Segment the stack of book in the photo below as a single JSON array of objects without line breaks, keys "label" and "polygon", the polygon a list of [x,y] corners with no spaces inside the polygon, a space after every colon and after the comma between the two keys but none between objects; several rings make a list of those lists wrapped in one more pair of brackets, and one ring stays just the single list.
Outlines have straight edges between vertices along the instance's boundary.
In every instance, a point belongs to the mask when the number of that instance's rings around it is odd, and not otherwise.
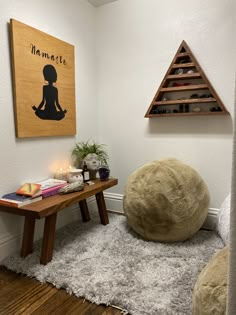
[{"label": "stack of book", "polygon": [[64,186],[68,184],[66,180],[61,180],[50,178],[37,183],[26,183],[14,192],[8,193],[3,195],[0,199],[0,204],[3,205],[7,205],[13,207],[22,207],[28,204],[41,200],[50,196],[52,196],[58,193],[59,189]]},{"label": "stack of book", "polygon": [[40,184],[30,183],[25,183],[24,185],[19,188],[16,192],[8,193],[3,195],[0,200],[0,204],[5,205],[7,205],[13,207],[22,207],[26,205],[37,201],[42,200],[42,195],[41,186]]},{"label": "stack of book", "polygon": [[68,184],[66,180],[62,180],[51,178],[45,180],[37,183],[41,185],[42,197],[42,198],[46,198],[50,196],[52,196],[58,193],[59,189]]}]

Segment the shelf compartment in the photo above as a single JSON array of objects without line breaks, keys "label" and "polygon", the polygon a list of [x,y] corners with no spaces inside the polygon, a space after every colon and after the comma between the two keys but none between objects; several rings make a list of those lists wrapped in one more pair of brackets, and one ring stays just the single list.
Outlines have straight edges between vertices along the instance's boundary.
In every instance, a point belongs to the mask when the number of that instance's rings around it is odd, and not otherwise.
[{"label": "shelf compartment", "polygon": [[194,79],[201,78],[201,74],[197,72],[193,72],[195,73],[178,74],[174,74],[168,75],[166,79],[169,80],[179,80],[190,79]]},{"label": "shelf compartment", "polygon": [[197,90],[208,89],[208,85],[206,84],[198,84],[196,85],[190,85],[182,86],[172,87],[162,88],[161,87],[160,92],[175,92],[184,91]]},{"label": "shelf compartment", "polygon": [[214,112],[208,111],[210,112],[197,112],[179,113],[172,113],[154,114],[150,114],[147,116],[148,118],[161,117],[166,117],[183,116],[214,116],[212,115],[217,116],[225,115],[226,113],[222,111],[216,112],[218,111]]},{"label": "shelf compartment", "polygon": [[176,59],[185,57],[189,57],[189,53],[185,52],[183,52],[178,54],[177,53]]},{"label": "shelf compartment", "polygon": [[173,63],[172,68],[186,68],[195,67],[195,64],[191,62],[192,63],[182,63],[174,64]]},{"label": "shelf compartment", "polygon": [[186,104],[203,103],[213,103],[217,102],[215,98],[200,98],[196,99],[187,99],[175,100],[159,101],[155,101],[154,100],[153,105],[165,105],[182,104]]}]

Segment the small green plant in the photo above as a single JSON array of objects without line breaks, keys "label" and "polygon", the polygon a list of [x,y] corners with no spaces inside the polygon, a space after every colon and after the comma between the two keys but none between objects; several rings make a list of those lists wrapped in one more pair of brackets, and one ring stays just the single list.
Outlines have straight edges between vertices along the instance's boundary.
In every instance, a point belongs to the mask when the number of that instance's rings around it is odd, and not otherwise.
[{"label": "small green plant", "polygon": [[96,154],[101,164],[107,165],[108,161],[108,155],[105,149],[104,148],[105,145],[103,144],[98,144],[94,142],[91,145],[88,140],[85,142],[81,142],[77,143],[72,151],[72,158],[73,156],[78,166],[79,165],[80,165],[83,160],[88,154],[92,153]]}]

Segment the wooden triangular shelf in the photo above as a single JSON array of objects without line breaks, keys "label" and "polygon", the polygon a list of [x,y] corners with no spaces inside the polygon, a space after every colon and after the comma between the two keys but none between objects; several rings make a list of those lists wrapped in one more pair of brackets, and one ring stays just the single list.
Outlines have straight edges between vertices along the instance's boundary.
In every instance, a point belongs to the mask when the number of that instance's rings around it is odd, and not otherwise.
[{"label": "wooden triangular shelf", "polygon": [[185,41],[182,42],[169,67],[166,74],[151,103],[145,116],[149,118],[154,117],[179,116],[208,115],[216,115],[229,114],[223,103],[213,87]]}]

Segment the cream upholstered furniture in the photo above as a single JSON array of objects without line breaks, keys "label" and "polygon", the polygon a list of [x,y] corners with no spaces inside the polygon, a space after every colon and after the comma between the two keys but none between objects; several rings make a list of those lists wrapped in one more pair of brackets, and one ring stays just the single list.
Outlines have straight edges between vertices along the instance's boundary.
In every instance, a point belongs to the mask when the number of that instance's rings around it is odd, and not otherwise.
[{"label": "cream upholstered furniture", "polygon": [[208,212],[209,200],[210,200],[208,188],[198,172],[188,165],[176,159],[169,158],[148,163],[138,169],[128,177],[123,200],[124,204],[124,210],[127,217],[128,224],[140,235],[145,239],[156,241],[182,241],[189,238],[198,231],[204,222]]},{"label": "cream upholstered furniture", "polygon": [[193,315],[222,315],[226,314],[227,285],[228,261],[228,254],[229,252],[228,247],[225,247],[217,253],[210,261],[201,272],[194,287],[193,296]]},{"label": "cream upholstered furniture", "polygon": [[217,221],[216,228],[219,235],[222,239],[225,245],[229,245],[229,241],[230,223],[230,217],[231,199],[231,192],[225,199],[222,204],[220,208],[219,212],[217,216]]},{"label": "cream upholstered furniture", "polygon": [[[193,315],[206,315],[210,314],[221,315],[226,314],[227,287],[228,265],[228,257],[229,251],[228,247],[226,247],[219,251],[210,261],[201,272],[198,277],[197,281],[194,287],[193,296]],[[217,218],[216,230],[226,246],[229,245],[230,216],[231,200],[231,194],[228,194],[223,202],[222,202]]]}]

